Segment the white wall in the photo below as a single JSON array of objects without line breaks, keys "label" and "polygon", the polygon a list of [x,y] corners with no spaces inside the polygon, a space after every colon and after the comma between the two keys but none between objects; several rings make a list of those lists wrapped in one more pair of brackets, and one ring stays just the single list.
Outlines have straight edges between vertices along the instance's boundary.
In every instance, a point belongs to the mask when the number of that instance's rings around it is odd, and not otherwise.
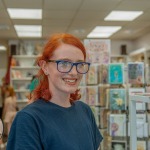
[{"label": "white wall", "polygon": [[127,52],[126,50],[127,54],[132,51],[134,47],[133,46],[133,42],[132,41],[122,40],[112,40],[111,43],[111,51],[112,49],[111,55],[120,55],[121,53],[121,45],[126,45],[127,47]]},{"label": "white wall", "polygon": [[139,38],[133,42],[134,46],[134,47],[133,51],[134,50],[142,48],[147,48],[145,49],[149,48],[148,49],[150,48],[150,33],[147,34]]}]

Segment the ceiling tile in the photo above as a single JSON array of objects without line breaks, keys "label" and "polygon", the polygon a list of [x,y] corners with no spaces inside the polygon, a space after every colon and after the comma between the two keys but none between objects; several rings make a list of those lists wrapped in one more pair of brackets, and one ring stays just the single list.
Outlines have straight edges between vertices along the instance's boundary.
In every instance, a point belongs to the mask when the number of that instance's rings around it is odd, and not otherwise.
[{"label": "ceiling tile", "polygon": [[40,8],[38,9],[42,8],[42,4],[43,0],[4,0],[5,3],[7,8]]},{"label": "ceiling tile", "polygon": [[4,9],[5,7],[2,1],[2,0],[0,2],[0,9]]},{"label": "ceiling tile", "polygon": [[44,10],[43,12],[43,16],[44,20],[46,18],[47,19],[51,18],[49,19],[72,19],[74,17],[75,13],[75,11],[64,10],[60,11],[62,10],[51,10],[53,11],[49,10]]},{"label": "ceiling tile", "polygon": [[99,11],[110,10],[115,8],[120,1],[118,0],[85,0],[82,5],[81,4],[80,10],[84,10]]},{"label": "ceiling tile", "polygon": [[135,11],[144,11],[150,8],[150,1],[148,0],[131,0],[133,1],[129,0],[124,0],[118,5],[119,6],[114,9],[117,10],[126,10],[130,11],[128,10],[132,11],[130,10]]},{"label": "ceiling tile", "polygon": [[44,19],[42,23],[43,26],[61,26],[59,27],[64,26],[69,26],[71,22],[71,20],[67,19],[59,20],[61,19]]},{"label": "ceiling tile", "polygon": [[45,0],[44,3],[44,9],[57,10],[76,10],[80,7],[82,0],[60,0],[62,1],[58,0]]}]

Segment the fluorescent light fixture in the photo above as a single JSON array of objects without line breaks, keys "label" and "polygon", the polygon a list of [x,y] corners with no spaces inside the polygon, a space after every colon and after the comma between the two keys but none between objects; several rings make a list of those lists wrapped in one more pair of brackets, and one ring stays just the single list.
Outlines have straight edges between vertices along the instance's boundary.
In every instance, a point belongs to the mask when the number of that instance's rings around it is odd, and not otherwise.
[{"label": "fluorescent light fixture", "polygon": [[18,37],[41,37],[41,33],[39,32],[17,32]]},{"label": "fluorescent light fixture", "polygon": [[41,25],[16,25],[14,26],[18,36],[21,37],[41,37],[42,35],[41,36],[42,29]]},{"label": "fluorescent light fixture", "polygon": [[2,45],[0,45],[0,51],[6,51],[6,47]]},{"label": "fluorescent light fixture", "polygon": [[121,29],[121,26],[97,26],[91,31],[93,32],[91,32],[86,36],[89,38],[108,38],[109,37],[116,32]]},{"label": "fluorescent light fixture", "polygon": [[90,38],[107,38],[111,36],[113,34],[111,33],[90,33],[90,35],[89,33],[87,37]]},{"label": "fluorescent light fixture", "polygon": [[7,10],[9,14],[12,19],[42,19],[42,10],[40,9],[22,9],[12,8],[8,8]]},{"label": "fluorescent light fixture", "polygon": [[144,13],[142,12],[144,11],[112,11],[109,15],[104,18],[105,21],[131,21],[135,19]]},{"label": "fluorescent light fixture", "polygon": [[95,32],[108,33],[112,33],[117,32],[120,28],[121,30],[121,26],[96,26],[96,28],[92,31]]}]

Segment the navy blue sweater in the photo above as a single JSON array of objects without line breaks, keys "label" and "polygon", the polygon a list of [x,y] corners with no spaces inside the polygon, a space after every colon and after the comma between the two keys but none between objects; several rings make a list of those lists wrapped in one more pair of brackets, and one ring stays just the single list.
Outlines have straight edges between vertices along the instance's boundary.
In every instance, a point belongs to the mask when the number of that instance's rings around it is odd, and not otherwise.
[{"label": "navy blue sweater", "polygon": [[19,112],[17,114],[13,122],[9,136],[7,144],[7,150],[97,150],[101,141],[102,141],[102,137],[96,125],[94,117],[92,112],[89,106],[82,102],[78,101],[74,102],[71,107],[67,108],[62,107],[51,102],[47,102],[41,99],[40,99],[27,106]]}]

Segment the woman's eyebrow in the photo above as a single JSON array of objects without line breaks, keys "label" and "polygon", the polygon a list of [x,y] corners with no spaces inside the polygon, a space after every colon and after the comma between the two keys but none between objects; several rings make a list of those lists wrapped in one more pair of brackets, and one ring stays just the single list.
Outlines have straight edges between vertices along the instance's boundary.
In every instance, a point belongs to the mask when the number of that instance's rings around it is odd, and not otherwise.
[{"label": "woman's eyebrow", "polygon": [[[63,60],[73,62],[71,59],[65,58],[61,58],[57,60]],[[75,62],[86,62],[83,60],[78,60]]]}]

